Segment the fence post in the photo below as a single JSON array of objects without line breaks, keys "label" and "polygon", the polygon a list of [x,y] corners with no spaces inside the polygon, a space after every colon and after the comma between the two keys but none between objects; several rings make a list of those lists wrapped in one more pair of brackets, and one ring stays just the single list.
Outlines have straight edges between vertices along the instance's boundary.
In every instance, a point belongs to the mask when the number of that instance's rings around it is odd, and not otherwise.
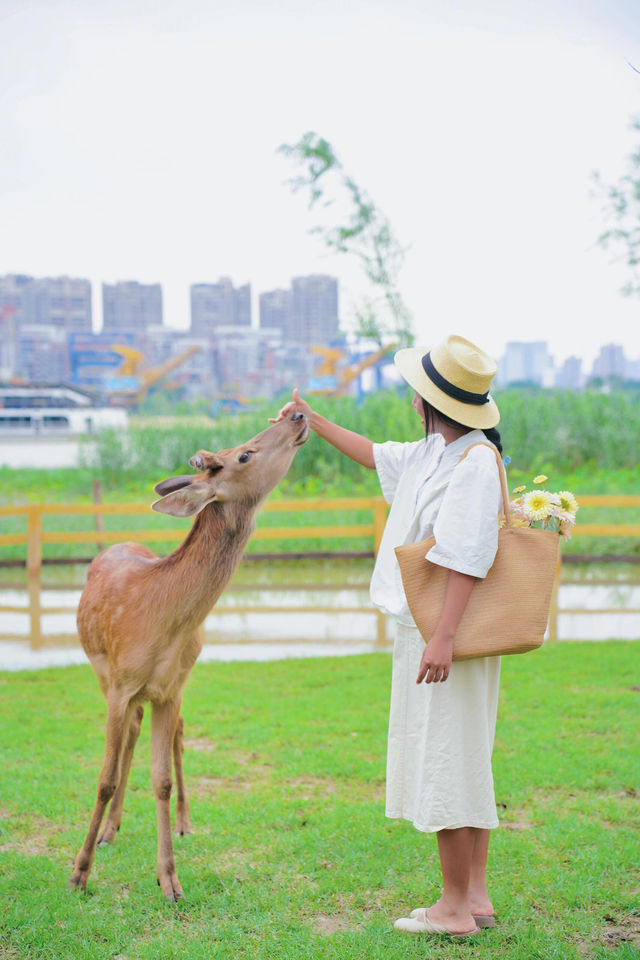
[{"label": "fence post", "polygon": [[376,630],[376,641],[379,646],[385,647],[387,643],[386,615],[376,608],[377,629]]},{"label": "fence post", "polygon": [[42,514],[40,505],[30,505],[28,510],[27,519],[27,571],[30,573],[39,573],[42,565],[42,543],[41,539],[42,527]]},{"label": "fence post", "polygon": [[557,632],[559,591],[562,575],[562,553],[559,551],[554,582],[552,590],[549,620],[549,640],[553,642],[557,641],[558,637]]},{"label": "fence post", "polygon": [[41,618],[41,586],[40,571],[29,573],[27,578],[28,584],[30,628],[30,647],[34,650],[40,649],[43,645]]},{"label": "fence post", "polygon": [[387,513],[386,503],[382,497],[375,497],[373,503],[373,515],[374,537],[374,554],[376,557],[379,549],[384,529],[386,523]]},{"label": "fence post", "polygon": [[[93,503],[97,505],[102,502],[101,489],[101,483],[99,479],[92,482]],[[102,513],[95,513],[95,525],[96,531],[100,533],[104,531],[104,519]],[[102,551],[104,548],[104,543],[99,540],[97,542],[97,547],[98,551]]]}]

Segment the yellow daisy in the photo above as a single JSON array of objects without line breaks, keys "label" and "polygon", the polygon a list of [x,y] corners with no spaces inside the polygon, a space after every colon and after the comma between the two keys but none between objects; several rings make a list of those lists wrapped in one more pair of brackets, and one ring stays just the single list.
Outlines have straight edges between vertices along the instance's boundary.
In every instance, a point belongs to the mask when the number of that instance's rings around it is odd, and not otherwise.
[{"label": "yellow daisy", "polygon": [[526,489],[526,485],[522,485],[513,489],[513,493],[518,494],[523,493]]},{"label": "yellow daisy", "polygon": [[526,517],[533,521],[543,520],[547,518],[551,515],[553,506],[552,495],[548,491],[542,490],[530,492],[523,497],[523,511]]},{"label": "yellow daisy", "polygon": [[577,511],[579,505],[574,495],[568,491],[560,491],[557,495],[560,499],[561,510],[574,516]]},{"label": "yellow daisy", "polygon": [[521,515],[514,515],[512,518],[512,526],[519,528],[529,527],[530,523],[528,519]]},{"label": "yellow daisy", "polygon": [[549,478],[545,475],[538,475],[538,476],[534,478],[533,482],[536,484],[540,484],[545,483],[548,479]]}]

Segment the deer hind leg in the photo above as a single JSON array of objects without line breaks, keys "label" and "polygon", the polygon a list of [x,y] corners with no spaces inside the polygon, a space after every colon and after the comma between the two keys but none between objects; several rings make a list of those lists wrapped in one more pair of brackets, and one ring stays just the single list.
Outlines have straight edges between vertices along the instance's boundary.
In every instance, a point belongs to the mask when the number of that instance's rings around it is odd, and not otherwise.
[{"label": "deer hind leg", "polygon": [[74,870],[69,882],[69,887],[85,889],[95,854],[96,841],[105,810],[116,791],[119,779],[125,734],[129,727],[132,708],[128,703],[120,701],[115,694],[110,692],[107,698],[107,714],[104,762],[99,776],[97,797],[86,838],[75,860]]},{"label": "deer hind leg", "polygon": [[98,846],[106,845],[112,843],[121,824],[124,799],[133,753],[139,736],[143,715],[143,706],[137,706],[132,716],[122,756],[118,786],[111,801],[105,825],[97,841]]},{"label": "deer hind leg", "polygon": [[170,809],[170,798],[172,786],[171,773],[171,758],[180,706],[180,700],[152,704],[152,779],[154,792],[156,797],[158,845],[157,878],[165,898],[170,901],[175,901],[184,896],[176,871],[171,834]]},{"label": "deer hind leg", "polygon": [[173,753],[176,787],[176,821],[175,830],[177,834],[182,835],[191,833],[189,805],[184,782],[183,761],[184,746],[183,739],[184,724],[183,717],[179,716],[177,722],[173,742]]}]

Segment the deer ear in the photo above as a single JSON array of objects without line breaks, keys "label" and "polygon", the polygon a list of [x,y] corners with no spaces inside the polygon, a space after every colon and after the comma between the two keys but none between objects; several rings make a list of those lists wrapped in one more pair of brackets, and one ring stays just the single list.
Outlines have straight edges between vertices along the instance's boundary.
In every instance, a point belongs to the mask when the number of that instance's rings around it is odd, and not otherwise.
[{"label": "deer ear", "polygon": [[197,514],[209,503],[216,499],[216,494],[205,484],[191,484],[167,494],[151,504],[152,510],[177,517],[188,517]]},{"label": "deer ear", "polygon": [[184,475],[180,476],[176,476],[157,483],[154,487],[154,491],[162,496],[180,489],[189,485],[193,479],[193,475]]}]

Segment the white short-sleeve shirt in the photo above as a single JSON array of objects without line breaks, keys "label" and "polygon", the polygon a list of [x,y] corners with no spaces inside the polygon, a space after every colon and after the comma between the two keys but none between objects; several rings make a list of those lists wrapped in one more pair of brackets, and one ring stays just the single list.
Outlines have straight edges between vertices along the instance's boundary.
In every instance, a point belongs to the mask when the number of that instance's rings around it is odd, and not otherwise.
[{"label": "white short-sleeve shirt", "polygon": [[482,430],[473,430],[447,445],[439,434],[411,443],[388,442],[373,445],[373,455],[383,495],[391,507],[377,557],[370,588],[372,602],[385,613],[395,616],[405,625],[414,625],[408,608],[394,548],[402,544],[411,543],[434,536],[437,544],[426,555],[430,562],[476,577],[484,578],[494,561],[498,543],[498,517],[501,507],[501,485],[495,453],[488,447],[476,447],[459,463],[461,455],[472,443],[487,442]]}]

